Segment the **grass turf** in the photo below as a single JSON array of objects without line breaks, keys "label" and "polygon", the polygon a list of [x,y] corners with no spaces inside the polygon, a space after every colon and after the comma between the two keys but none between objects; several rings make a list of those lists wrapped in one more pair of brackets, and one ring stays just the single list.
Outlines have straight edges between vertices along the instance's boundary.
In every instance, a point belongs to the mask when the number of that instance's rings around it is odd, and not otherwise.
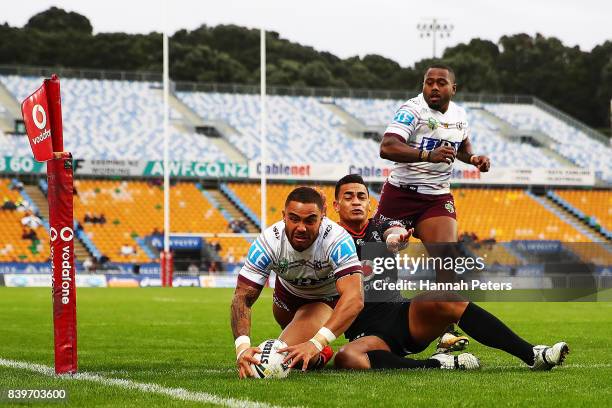
[{"label": "grass turf", "polygon": [[[207,393],[221,397],[252,400],[283,406],[344,406],[356,404],[367,406],[590,406],[612,406],[610,349],[609,342],[612,325],[612,303],[485,303],[481,305],[499,317],[518,333],[535,344],[550,344],[562,339],[569,343],[571,351],[564,366],[548,372],[530,372],[517,358],[472,342],[468,350],[480,358],[483,368],[475,372],[431,370],[384,372],[343,372],[330,369],[312,373],[293,372],[286,380],[238,380],[235,370],[233,343],[229,323],[229,307],[232,290],[191,288],[84,289],[78,291],[79,370],[91,373]],[[51,303],[49,290],[34,288],[0,288],[0,358],[53,365]],[[70,406],[201,406],[206,404],[176,400],[169,397],[94,383],[49,377],[24,370],[0,367],[0,388],[38,389],[61,388],[68,390]],[[271,291],[266,289],[254,307],[252,337],[254,343],[278,336],[280,331],[271,314]],[[426,357],[433,351],[431,347],[419,356]],[[344,341],[333,343],[336,350]]]}]

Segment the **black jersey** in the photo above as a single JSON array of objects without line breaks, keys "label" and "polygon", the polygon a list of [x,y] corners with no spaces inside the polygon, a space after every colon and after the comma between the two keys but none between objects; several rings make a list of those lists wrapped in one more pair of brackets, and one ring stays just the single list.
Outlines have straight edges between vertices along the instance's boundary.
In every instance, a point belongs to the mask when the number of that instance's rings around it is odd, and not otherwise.
[{"label": "black jersey", "polygon": [[368,222],[361,231],[357,232],[351,230],[345,226],[344,227],[352,237],[355,243],[358,256],[363,266],[364,280],[364,292],[366,308],[375,303],[401,301],[403,298],[399,290],[389,290],[384,283],[397,282],[398,278],[398,272],[396,268],[384,268],[381,262],[382,259],[389,258],[395,258],[394,254],[387,250],[386,244],[383,237],[386,230],[392,227],[405,227],[400,221],[392,220],[378,221],[380,220],[369,219]]}]

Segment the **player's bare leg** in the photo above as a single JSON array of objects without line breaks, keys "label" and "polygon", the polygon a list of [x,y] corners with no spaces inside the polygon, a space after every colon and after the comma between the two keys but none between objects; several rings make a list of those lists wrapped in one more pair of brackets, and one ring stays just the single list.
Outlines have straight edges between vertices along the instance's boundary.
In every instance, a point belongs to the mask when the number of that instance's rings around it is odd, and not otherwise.
[{"label": "player's bare leg", "polygon": [[433,292],[420,295],[412,299],[408,314],[408,322],[411,335],[414,341],[421,344],[428,344],[444,333],[449,326],[458,322],[468,305],[468,302],[464,301],[457,295],[451,292]]},{"label": "player's bare leg", "polygon": [[[444,216],[425,218],[416,225],[415,232],[426,248],[430,257],[441,257],[439,258],[451,257],[455,258],[460,256],[456,248],[457,236],[457,222],[455,218]],[[456,275],[453,269],[440,269],[436,271],[436,282],[454,282],[456,279]]]},{"label": "player's bare leg", "polygon": [[446,216],[438,216],[424,219],[417,224],[415,232],[423,243],[428,243],[453,242],[457,242],[457,222],[455,218]]},{"label": "player's bare leg", "polygon": [[[443,259],[447,257],[456,258],[461,256],[456,245],[457,239],[457,222],[455,218],[446,216],[439,216],[424,219],[417,224],[416,228],[416,232],[418,236],[424,244],[430,257],[434,257]],[[444,333],[440,338],[437,347],[439,351],[455,351],[465,349],[469,343],[469,339],[459,334],[452,323],[446,329]],[[436,282],[455,282],[457,277],[455,270],[442,268],[436,270]]]},{"label": "player's bare leg", "polygon": [[356,370],[371,369],[429,369],[434,368],[438,369],[442,368],[449,369],[475,369],[479,367],[478,359],[467,352],[457,357],[457,364],[452,356],[440,356],[450,358],[441,358],[434,356],[428,359],[420,360],[405,358],[393,353],[385,341],[377,336],[366,336],[351,342],[340,349],[334,361],[335,367],[341,369],[352,369]]},{"label": "player's bare leg", "polygon": [[[333,309],[325,303],[318,302],[303,305],[298,309],[287,324],[287,318],[292,314],[274,304],[273,311],[275,318],[283,330],[279,338],[289,346],[299,344],[307,341],[313,337],[318,331],[329,319],[332,314]],[[327,347],[322,350],[319,360],[311,360],[308,365],[309,369],[318,368],[322,367],[330,360],[333,355],[333,351],[331,347]]]},{"label": "player's bare leg", "polygon": [[302,305],[296,312],[292,319],[284,328],[279,338],[289,346],[302,343],[312,338],[317,332],[329,319],[332,313],[333,309],[325,303],[318,302]]},{"label": "player's bare leg", "polygon": [[369,358],[367,354],[369,351],[382,350],[390,352],[390,349],[384,340],[376,336],[365,336],[351,342],[343,346],[338,352],[334,360],[334,364],[336,368],[349,369],[368,369],[372,368]]}]

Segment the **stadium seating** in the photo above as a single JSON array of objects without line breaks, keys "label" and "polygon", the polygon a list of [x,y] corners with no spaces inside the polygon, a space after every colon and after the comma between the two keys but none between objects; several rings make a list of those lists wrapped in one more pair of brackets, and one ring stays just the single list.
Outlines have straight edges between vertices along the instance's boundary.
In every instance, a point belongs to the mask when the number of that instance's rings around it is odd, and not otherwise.
[{"label": "stadium seating", "polygon": [[[379,145],[371,140],[350,138],[338,128],[344,122],[323,106],[315,97],[269,96],[267,100],[267,114],[268,159],[272,161],[293,162],[341,162],[368,163],[372,165],[385,165],[389,163],[379,158]],[[259,96],[234,94],[190,92],[178,92],[179,98],[205,120],[221,120],[232,126],[236,131],[227,135],[231,143],[250,159],[257,159],[260,155],[259,118]]]},{"label": "stadium seating", "polygon": [[[25,216],[25,212],[13,210],[0,210],[0,262],[46,262],[49,257],[49,235],[43,226],[34,229],[40,243],[34,244],[30,239],[22,239],[23,230],[21,220]],[[4,202],[6,198],[14,203],[24,199],[18,191],[9,189],[10,181],[8,178],[0,178],[0,207]]]},{"label": "stadium seating", "polygon": [[[541,149],[536,148],[528,144],[514,143],[508,141],[499,135],[499,127],[489,119],[479,108],[473,107],[469,104],[460,104],[466,111],[471,128],[470,138],[476,152],[489,156],[496,167],[552,168],[558,167],[559,163],[542,153]],[[398,100],[380,100],[370,99],[336,98],[334,102],[355,117],[363,121],[366,125],[371,126],[385,127],[392,120],[393,114],[404,101]],[[469,167],[457,162],[456,166],[461,169]],[[511,151],[512,155],[507,154]]]},{"label": "stadium seating", "polygon": [[608,230],[612,230],[612,193],[608,190],[571,190],[555,190],[555,193],[565,201],[579,210],[586,216],[595,218],[595,222]]},{"label": "stadium seating", "polygon": [[[126,159],[158,160],[162,158],[162,116],[163,108],[159,83],[149,82],[75,79],[62,79],[63,109],[66,146],[77,158],[94,159]],[[324,106],[321,99],[313,97],[269,96],[267,100],[268,114],[268,160],[278,162],[340,162],[367,163],[374,166],[387,166],[389,162],[379,158],[377,142],[351,137],[342,131],[343,119]],[[592,139],[585,134],[533,105],[509,104],[484,104],[486,109],[519,129],[542,131],[558,142],[554,149],[581,167],[596,169],[600,178],[612,177],[612,149]],[[191,92],[178,92],[177,96],[205,120],[226,122],[233,130],[226,133],[229,141],[247,158],[256,160],[260,155],[259,122],[259,95]],[[497,167],[557,168],[560,164],[531,145],[510,142],[499,135],[499,128],[477,106],[463,104],[472,127],[471,137],[478,152],[489,155]],[[227,155],[205,136],[181,131],[172,126],[170,134],[171,159],[190,161],[228,161]],[[388,124],[394,112],[403,100],[336,98],[332,101],[368,126],[383,127]],[[1,80],[19,102],[40,85],[41,77],[0,76]],[[0,134],[0,155],[26,156],[30,154],[26,138]],[[181,115],[171,108],[171,118],[180,119]],[[592,155],[594,150],[605,154]]]},{"label": "stadium seating", "polygon": [[[159,160],[163,158],[163,107],[159,83],[131,81],[91,80],[66,78],[61,81],[64,134],[66,149],[71,151],[76,158],[91,159],[126,159]],[[183,133],[171,128],[169,137],[170,143],[170,157],[174,160],[197,161],[227,161],[226,155],[204,136],[192,133]],[[0,76],[1,80],[17,100],[21,101],[41,85],[43,78],[12,76]],[[30,156],[30,151],[26,137],[8,136],[0,139],[0,155]],[[171,118],[180,118],[180,114],[171,109]]]},{"label": "stadium seating", "polygon": [[455,200],[459,225],[459,233],[466,232],[474,232],[479,239],[492,238],[499,242],[514,240],[560,240],[568,242],[591,242],[588,238],[527,195],[524,190],[512,189],[454,189],[453,193]]},{"label": "stadium seating", "polygon": [[481,244],[477,244],[473,251],[475,255],[483,258],[486,265],[489,266],[498,264],[508,266],[515,266],[520,264],[519,259],[513,255],[503,243],[498,243],[493,245]]},{"label": "stadium seating", "polygon": [[560,154],[566,157],[581,167],[595,170],[600,177],[609,181],[612,180],[612,149],[602,143],[597,141],[578,129],[533,105],[519,104],[486,104],[486,109],[508,122],[518,129],[533,131],[539,131],[547,135],[555,141],[554,149]]},{"label": "stadium seating", "polygon": [[[282,213],[286,198],[291,191],[298,186],[303,185],[317,188],[325,193],[327,209],[327,216],[334,221],[338,222],[338,214],[333,210],[334,192],[334,186],[330,185],[320,185],[318,186],[306,184],[275,184],[267,184],[267,204],[268,208],[267,215],[267,224],[270,225],[282,219]],[[244,204],[254,212],[259,217],[261,207],[260,203],[261,197],[260,185],[253,183],[228,183],[227,185]],[[377,206],[377,201],[375,197],[371,196],[371,216],[375,213]]]},{"label": "stadium seating", "polygon": [[[459,222],[459,234],[466,232],[474,233],[481,239],[494,238],[498,241],[558,239],[569,242],[589,242],[590,240],[527,195],[523,190],[489,189],[462,189],[453,189]],[[282,219],[281,213],[287,194],[298,185],[288,184],[269,184],[267,188],[268,216],[268,225]],[[260,214],[260,200],[261,194],[259,185],[254,183],[228,183],[227,185],[243,203],[256,214]],[[337,216],[331,205],[333,201],[333,185],[317,186],[326,194],[328,206],[327,214],[332,220],[337,221]],[[496,256],[503,258],[511,258],[504,249],[499,249]],[[372,214],[376,211],[377,202],[372,195]]]},{"label": "stadium seating", "polygon": [[[148,236],[156,229],[161,231],[163,227],[163,190],[142,181],[76,180],[75,184],[79,193],[75,200],[75,218],[81,222],[84,230],[101,252],[116,262],[147,262],[151,261],[144,251],[139,248],[135,238]],[[170,201],[171,215],[171,231],[177,233],[228,232],[228,221],[204,196],[194,183],[180,182],[171,188]],[[221,243],[222,248],[220,256],[225,257],[231,252],[236,259],[241,259],[248,250],[249,241],[240,237],[233,238],[213,238]],[[104,214],[108,220],[105,224],[82,223],[87,212],[97,215]],[[137,248],[136,255],[130,256],[121,255],[120,250],[125,243]]]},{"label": "stadium seating", "polygon": [[356,118],[360,120],[365,124],[369,126],[385,126],[391,122],[395,113],[404,101],[400,100],[384,99],[369,99],[347,98],[335,98],[334,103]]},{"label": "stadium seating", "polygon": [[[145,181],[124,181],[81,179],[74,181],[79,194],[75,198],[75,217],[98,250],[115,262],[128,262],[143,263],[153,261],[142,248],[140,239],[148,236],[156,229],[161,231],[163,226],[163,190]],[[473,250],[478,255],[487,254],[487,262],[514,265],[519,261],[501,242],[516,240],[560,240],[566,242],[589,242],[590,240],[520,189],[501,189],[458,188],[453,190],[459,222],[459,233],[475,233],[480,240],[493,238],[499,243],[492,247],[483,244]],[[179,182],[171,187],[171,230],[175,233],[229,233],[227,214],[207,197],[195,182]],[[33,251],[29,240],[21,240],[22,229],[20,222],[23,213],[0,210],[0,232],[3,238],[0,244],[0,262],[13,261],[45,261],[48,257],[48,236],[44,228],[37,228],[37,233],[42,245]],[[610,194],[606,191],[560,190],[558,194],[587,214],[591,214],[603,223],[610,223]],[[268,185],[268,225],[280,220],[286,197],[298,184],[273,183]],[[242,261],[247,253],[250,240],[240,236],[207,238],[208,242],[221,244],[220,256],[222,260]],[[225,185],[243,205],[259,216],[260,196],[259,184],[233,182]],[[328,208],[327,215],[334,221],[339,220],[332,206],[334,189],[333,185],[316,186],[325,194]],[[575,252],[585,259],[596,256],[606,261],[609,255],[586,245],[578,248]],[[9,189],[9,179],[0,178],[0,197],[6,197],[14,201],[22,198],[19,192]],[[86,212],[96,215],[105,214],[106,224],[83,223]],[[135,255],[123,256],[120,249],[126,243],[137,249]],[[376,194],[371,194],[372,214],[376,211],[377,201]]]}]

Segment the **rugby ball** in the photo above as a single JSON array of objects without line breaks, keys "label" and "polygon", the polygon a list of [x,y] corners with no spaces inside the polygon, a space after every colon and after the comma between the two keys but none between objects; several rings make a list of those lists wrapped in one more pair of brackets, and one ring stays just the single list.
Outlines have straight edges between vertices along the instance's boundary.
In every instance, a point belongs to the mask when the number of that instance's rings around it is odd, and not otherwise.
[{"label": "rugby ball", "polygon": [[263,353],[257,353],[253,357],[261,362],[256,365],[251,363],[251,368],[256,378],[264,379],[269,378],[286,378],[291,370],[289,367],[290,360],[284,364],[282,363],[288,353],[279,353],[278,350],[288,346],[287,344],[278,339],[270,339],[261,343],[259,346]]}]

